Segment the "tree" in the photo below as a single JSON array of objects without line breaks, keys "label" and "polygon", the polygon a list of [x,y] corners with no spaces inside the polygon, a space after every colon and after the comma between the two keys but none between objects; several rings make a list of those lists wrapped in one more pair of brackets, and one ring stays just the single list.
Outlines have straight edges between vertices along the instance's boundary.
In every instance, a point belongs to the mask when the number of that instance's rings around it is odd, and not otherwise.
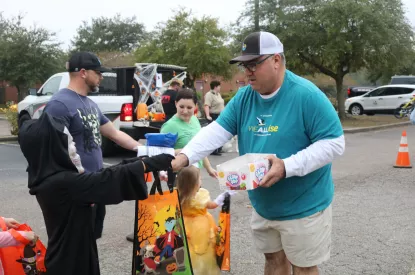
[{"label": "tree", "polygon": [[186,80],[190,87],[194,87],[195,80],[205,74],[210,74],[224,77],[225,79],[231,77],[231,68],[228,63],[230,59],[230,51],[226,45],[227,35],[226,31],[219,27],[217,19],[205,16],[200,19],[192,18],[191,12],[185,11],[180,11],[175,13],[173,17],[164,22],[159,23],[154,31],[144,45],[135,51],[136,62],[149,62],[179,65],[187,68],[188,76]]},{"label": "tree", "polygon": [[[313,73],[320,72],[329,76],[335,81],[336,85],[339,116],[342,120],[345,116],[344,103],[346,95],[343,89],[343,79],[346,74],[365,68],[369,70],[372,75],[376,73],[375,78],[391,72],[405,63],[408,55],[413,55],[414,50],[412,44],[414,36],[413,32],[405,17],[401,0],[287,0],[283,1],[269,0],[262,0],[260,5],[278,4],[270,11],[262,12],[260,22],[264,28],[276,34],[283,41],[289,67],[299,73]],[[248,13],[244,18],[250,18]]]},{"label": "tree", "polygon": [[14,18],[8,19],[3,18],[2,21],[3,28],[0,34],[0,79],[8,82],[17,88],[19,101],[26,93],[23,91],[36,83],[45,81],[51,75],[57,72],[65,69],[65,55],[59,47],[61,45],[54,41],[55,34],[43,28],[34,26],[29,29],[22,25],[23,16],[20,15]]},{"label": "tree", "polygon": [[415,75],[415,51],[408,51],[403,59],[398,62],[392,63],[387,66],[377,67],[372,67],[368,68],[367,73],[367,78],[371,83],[375,83],[388,84],[391,80],[391,76],[396,75]]},{"label": "tree", "polygon": [[148,225],[147,223],[151,218],[151,214],[150,210],[147,205],[144,205],[139,207],[138,211],[137,222],[138,223],[137,234],[138,248],[142,246],[140,245],[146,241],[153,243],[156,238],[157,234],[157,233],[160,234],[164,232],[157,232],[158,228],[157,228],[152,224]]},{"label": "tree", "polygon": [[134,57],[133,53],[112,52],[98,52],[96,53],[103,65],[103,66],[108,67],[132,66],[134,65]]},{"label": "tree", "polygon": [[123,52],[131,52],[140,46],[141,42],[145,39],[146,35],[145,29],[143,24],[136,22],[136,16],[123,18],[118,14],[112,18],[103,17],[93,18],[91,23],[84,21],[77,31],[77,34],[72,42],[74,49],[78,51],[105,52],[112,52],[116,51]]}]

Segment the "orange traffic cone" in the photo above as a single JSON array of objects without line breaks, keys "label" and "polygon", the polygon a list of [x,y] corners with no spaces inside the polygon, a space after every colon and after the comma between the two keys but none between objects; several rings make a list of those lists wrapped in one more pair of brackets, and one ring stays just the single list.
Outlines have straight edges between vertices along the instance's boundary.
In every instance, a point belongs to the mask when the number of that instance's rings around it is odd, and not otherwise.
[{"label": "orange traffic cone", "polygon": [[396,168],[412,168],[410,161],[410,157],[409,154],[406,131],[404,130],[401,138],[400,145],[396,161],[396,164],[393,166]]}]

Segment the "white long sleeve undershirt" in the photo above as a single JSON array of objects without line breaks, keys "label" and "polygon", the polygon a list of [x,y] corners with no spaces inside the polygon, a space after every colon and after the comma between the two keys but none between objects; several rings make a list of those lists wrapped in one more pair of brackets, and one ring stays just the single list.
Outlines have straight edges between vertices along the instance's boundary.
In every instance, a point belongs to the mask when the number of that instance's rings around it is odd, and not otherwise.
[{"label": "white long sleeve undershirt", "polygon": [[[336,138],[317,141],[301,151],[287,158],[283,159],[285,165],[286,177],[299,176],[304,176],[332,162],[334,158],[343,154],[345,147],[345,142],[344,135],[343,135]],[[189,165],[190,165],[208,156],[214,150],[222,146],[234,136],[216,122],[213,122],[205,127],[185,146],[181,152],[189,158]]]}]

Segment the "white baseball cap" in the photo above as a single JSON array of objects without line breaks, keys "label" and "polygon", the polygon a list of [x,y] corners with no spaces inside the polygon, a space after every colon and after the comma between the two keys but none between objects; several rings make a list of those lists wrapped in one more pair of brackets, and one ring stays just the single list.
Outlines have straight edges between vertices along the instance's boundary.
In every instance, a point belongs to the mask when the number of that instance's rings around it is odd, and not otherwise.
[{"label": "white baseball cap", "polygon": [[232,64],[239,62],[245,62],[250,61],[259,57],[263,55],[283,53],[283,45],[276,35],[268,32],[261,31],[259,32],[255,32],[248,35],[244,40],[242,46],[242,54],[228,62]]}]

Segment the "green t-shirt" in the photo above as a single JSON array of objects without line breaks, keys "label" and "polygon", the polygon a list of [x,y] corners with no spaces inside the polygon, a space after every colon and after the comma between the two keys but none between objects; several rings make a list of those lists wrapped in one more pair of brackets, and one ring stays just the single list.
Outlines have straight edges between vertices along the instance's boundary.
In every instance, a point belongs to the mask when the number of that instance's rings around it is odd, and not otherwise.
[{"label": "green t-shirt", "polygon": [[[281,159],[287,158],[305,149],[312,144],[318,141],[337,138],[343,135],[343,130],[338,115],[325,94],[311,82],[294,74],[287,69],[283,83],[277,94],[271,98],[264,99],[249,85],[241,88],[228,104],[217,120],[218,124],[231,133],[238,136],[239,154],[243,155],[247,153],[260,153],[275,154]],[[331,163],[330,163],[302,177],[295,176],[283,179],[268,188],[261,187],[247,191],[253,207],[259,215],[269,220],[289,220],[307,217],[319,211],[323,210],[331,204],[334,194],[334,187],[331,170]],[[326,154],[322,150],[321,154]]]},{"label": "green t-shirt", "polygon": [[[174,149],[180,149],[184,148],[197,133],[201,130],[201,126],[199,121],[196,116],[192,116],[189,122],[185,122],[179,118],[175,115],[164,124],[163,124],[161,128],[160,133],[167,133],[178,134],[178,136]],[[203,167],[203,161],[199,161],[199,167]]]}]

